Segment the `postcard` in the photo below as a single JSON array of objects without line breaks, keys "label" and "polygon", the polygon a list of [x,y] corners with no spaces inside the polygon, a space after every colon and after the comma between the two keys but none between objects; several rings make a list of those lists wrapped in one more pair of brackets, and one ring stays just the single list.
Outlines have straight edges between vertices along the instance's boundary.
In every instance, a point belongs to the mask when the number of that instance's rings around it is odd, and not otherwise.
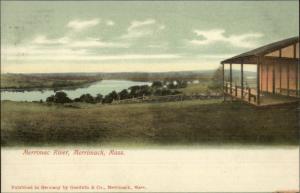
[{"label": "postcard", "polygon": [[299,1],[204,1],[135,1],[42,1],[36,0],[16,1],[1,1],[1,192],[13,193],[30,192],[204,192],[262,192],[295,193],[299,191],[300,66],[299,61]]}]

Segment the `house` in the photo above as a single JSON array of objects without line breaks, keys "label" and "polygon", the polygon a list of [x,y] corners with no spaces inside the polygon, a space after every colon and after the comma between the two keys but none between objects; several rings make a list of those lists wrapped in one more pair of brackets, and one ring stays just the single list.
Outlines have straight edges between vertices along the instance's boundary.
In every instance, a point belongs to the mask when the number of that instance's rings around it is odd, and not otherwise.
[{"label": "house", "polygon": [[[229,97],[233,99],[241,100],[258,106],[265,105],[279,104],[298,101],[300,97],[299,80],[300,75],[299,70],[299,37],[293,37],[291,38],[272,43],[222,61],[221,63],[223,67],[223,84],[224,98]],[[252,83],[247,81],[245,74],[249,74],[249,72],[245,71],[245,66],[252,66],[255,70],[254,75],[252,78]],[[232,70],[238,66],[239,70]]]}]

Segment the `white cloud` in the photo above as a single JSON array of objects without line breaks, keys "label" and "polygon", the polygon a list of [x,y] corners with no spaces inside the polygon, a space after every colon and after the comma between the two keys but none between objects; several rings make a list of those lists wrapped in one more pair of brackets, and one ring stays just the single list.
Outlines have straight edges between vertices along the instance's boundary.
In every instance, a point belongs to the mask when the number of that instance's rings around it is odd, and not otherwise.
[{"label": "white cloud", "polygon": [[53,39],[48,39],[46,36],[40,35],[35,38],[34,39],[32,42],[33,45],[54,45],[59,44],[64,47],[67,48],[67,47],[80,48],[80,47],[85,48],[91,47],[92,48],[109,48],[113,47],[124,48],[128,48],[130,45],[128,43],[108,42],[101,41],[101,39],[97,38],[86,38],[82,40],[76,40],[72,39],[72,40],[68,37],[66,36],[61,38]]},{"label": "white cloud", "polygon": [[233,54],[199,54],[201,55],[197,55],[196,58],[199,59],[199,58],[202,59],[223,59],[231,57],[236,54],[231,55]]},{"label": "white cloud", "polygon": [[94,19],[88,20],[73,20],[68,23],[67,26],[68,27],[78,31],[83,30],[88,28],[93,27],[99,24],[100,20],[101,19],[95,18]]},{"label": "white cloud", "polygon": [[149,48],[153,48],[158,49],[156,48],[161,48],[165,49],[168,48],[169,44],[165,42],[159,42],[161,43],[148,44],[147,47]]},{"label": "white cloud", "polygon": [[237,47],[248,48],[252,48],[257,46],[256,39],[261,37],[264,35],[260,33],[249,33],[237,35],[232,35],[226,36],[224,35],[225,31],[224,29],[214,29],[210,30],[194,30],[194,33],[202,39],[194,39],[189,42],[195,45],[208,45],[221,42],[229,43],[231,45]]},{"label": "white cloud", "polygon": [[147,19],[143,21],[138,21],[136,20],[132,21],[127,29],[127,33],[121,36],[121,39],[128,39],[139,38],[152,35],[157,32],[162,30],[165,29],[165,26],[157,23],[156,20],[152,19]]},{"label": "white cloud", "polygon": [[114,26],[115,24],[115,22],[111,20],[108,20],[104,23],[108,26]]},{"label": "white cloud", "polygon": [[72,47],[79,47],[86,48],[90,47],[107,48],[113,48],[111,47],[120,48],[128,48],[130,44],[126,43],[108,42],[101,41],[100,39],[96,38],[86,38],[88,39],[77,41],[73,41],[72,43],[67,46]]},{"label": "white cloud", "polygon": [[69,37],[64,37],[56,39],[49,39],[45,36],[44,35],[40,35],[36,37],[33,41],[34,44],[49,44],[47,45],[52,44],[66,44],[70,41]]},{"label": "white cloud", "polygon": [[[58,49],[43,49],[43,50],[31,47],[25,47],[21,49],[9,48],[3,48],[1,55],[6,57],[2,59],[9,60],[32,61],[36,60],[47,61],[98,61],[121,60],[136,60],[141,59],[145,60],[152,59],[170,59],[181,58],[181,56],[176,54],[131,54],[109,55],[102,55],[90,54],[86,50]],[[26,52],[22,52],[21,51],[22,55],[19,54],[22,49]],[[55,57],[52,56],[55,55]]]},{"label": "white cloud", "polygon": [[55,55],[59,54],[60,55],[78,55],[87,54],[87,50],[85,49],[75,49],[77,50],[66,48],[41,48],[36,46],[28,45],[30,46],[25,46],[11,47],[1,48],[1,55],[9,57],[20,57],[20,60],[22,56],[35,56],[39,55],[40,56]]},{"label": "white cloud", "polygon": [[[38,45],[28,44],[30,45],[14,46],[5,46],[1,47],[1,55],[3,60],[8,61],[61,61],[113,61],[120,60],[118,61],[127,60],[135,60],[164,59],[168,59],[181,58],[181,55],[173,54],[127,54],[105,55],[99,55],[92,51],[84,48],[85,46],[89,47],[94,46],[103,46],[102,43],[94,43],[99,40],[91,39],[86,42],[78,42],[68,47],[41,47]],[[111,46],[116,46],[114,45],[108,45]]]},{"label": "white cloud", "polygon": [[149,25],[155,24],[157,22],[153,19],[146,19],[148,20],[140,21],[136,21],[136,20],[131,22],[130,26],[128,27],[128,31],[131,31],[137,28]]}]

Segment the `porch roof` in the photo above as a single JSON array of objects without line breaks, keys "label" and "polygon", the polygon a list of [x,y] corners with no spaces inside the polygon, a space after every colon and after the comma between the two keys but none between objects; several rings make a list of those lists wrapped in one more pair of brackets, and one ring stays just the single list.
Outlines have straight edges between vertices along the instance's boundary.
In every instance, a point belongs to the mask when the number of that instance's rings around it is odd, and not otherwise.
[{"label": "porch roof", "polygon": [[[251,64],[254,64],[258,56],[264,56],[264,55],[269,53],[280,49],[296,43],[299,42],[299,37],[297,36],[295,37],[289,38],[263,46],[252,50],[235,56],[222,61],[221,63],[239,63],[242,59]],[[285,60],[287,59],[279,58],[277,59],[281,60]]]}]

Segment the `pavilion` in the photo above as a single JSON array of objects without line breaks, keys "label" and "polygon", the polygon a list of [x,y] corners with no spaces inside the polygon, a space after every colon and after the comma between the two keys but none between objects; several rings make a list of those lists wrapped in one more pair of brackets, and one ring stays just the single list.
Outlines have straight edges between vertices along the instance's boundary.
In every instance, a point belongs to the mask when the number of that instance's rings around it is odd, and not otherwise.
[{"label": "pavilion", "polygon": [[[299,80],[300,75],[299,70],[299,37],[294,37],[287,39],[269,44],[247,52],[222,61],[221,63],[223,67],[223,85],[224,99],[229,96],[232,99],[241,100],[259,106],[285,103],[299,101],[300,97]],[[254,83],[251,85],[245,77],[247,73],[244,69],[245,65],[255,65],[255,74]],[[233,70],[233,66],[237,65],[241,69],[237,70]],[[229,67],[227,76],[225,73],[225,68]],[[232,80],[236,76],[240,77],[234,81]],[[234,73],[238,73],[238,75],[233,75]]]}]

